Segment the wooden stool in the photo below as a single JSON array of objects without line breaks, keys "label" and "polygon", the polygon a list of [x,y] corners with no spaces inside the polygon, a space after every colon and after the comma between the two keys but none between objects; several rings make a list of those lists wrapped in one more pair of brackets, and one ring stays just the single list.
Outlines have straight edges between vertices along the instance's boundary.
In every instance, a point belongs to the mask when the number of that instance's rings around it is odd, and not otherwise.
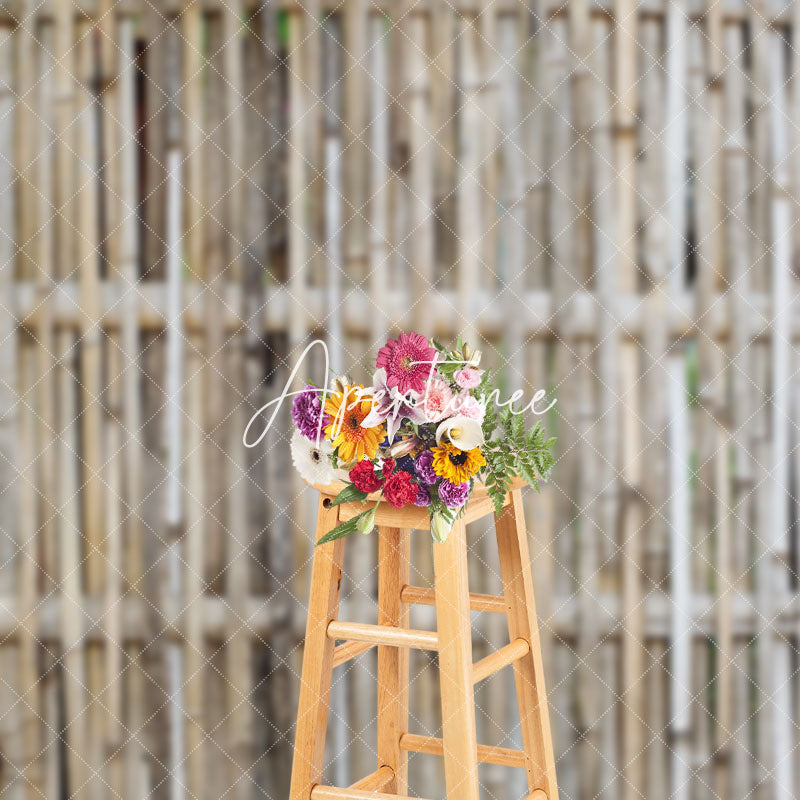
[{"label": "wooden stool", "polygon": [[[397,510],[382,501],[375,515],[379,533],[379,613],[377,625],[337,620],[345,537],[317,547],[314,554],[290,794],[290,800],[392,800],[407,797],[408,751],[443,755],[448,800],[479,800],[478,762],[488,762],[527,769],[529,794],[525,800],[557,800],[557,785],[520,485],[515,483],[501,515],[495,519],[504,597],[468,593],[466,523],[495,512],[483,486],[475,487],[466,513],[456,523],[445,544],[433,543],[434,590],[410,585],[410,529],[429,529],[428,509],[412,507]],[[374,646],[378,647],[377,771],[345,789],[320,785],[333,669]],[[524,751],[477,744],[473,685],[474,684],[513,663]],[[409,651],[411,647],[438,651],[442,710],[442,740],[408,732]],[[507,614],[510,643],[473,665],[469,610]],[[315,539],[364,510],[361,503],[330,505],[341,486],[322,487]],[[409,604],[436,605],[437,632],[409,629]]]}]

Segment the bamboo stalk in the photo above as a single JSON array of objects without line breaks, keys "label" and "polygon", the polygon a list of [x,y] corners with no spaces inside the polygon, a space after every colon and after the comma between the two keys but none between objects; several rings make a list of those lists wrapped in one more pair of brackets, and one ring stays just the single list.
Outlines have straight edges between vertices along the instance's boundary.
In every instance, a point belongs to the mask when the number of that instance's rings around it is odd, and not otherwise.
[{"label": "bamboo stalk", "polygon": [[[227,695],[226,699],[231,782],[234,796],[244,800],[251,794],[250,771],[252,763],[253,716],[251,699],[253,668],[251,636],[247,626],[247,599],[250,589],[249,551],[250,533],[248,522],[248,464],[240,434],[246,423],[246,412],[242,402],[237,402],[229,420],[225,450],[229,454],[226,493],[229,499],[227,535],[228,543],[226,581],[229,609],[226,649]],[[238,1],[226,5],[223,17],[223,36],[226,42],[223,65],[227,123],[227,185],[231,187],[227,199],[227,215],[231,245],[229,270],[233,280],[243,283],[245,278],[246,256],[241,242],[245,241],[243,174],[246,168],[245,155],[246,134],[243,99],[246,95],[243,46],[245,41],[242,21],[244,14],[243,4]],[[237,399],[246,397],[254,387],[246,385],[247,374],[244,359],[245,334],[240,328],[226,344],[230,387]]]},{"label": "bamboo stalk", "polygon": [[415,329],[428,329],[430,318],[428,292],[433,284],[433,270],[435,254],[434,243],[433,209],[435,202],[435,152],[430,134],[431,126],[435,124],[437,110],[432,108],[430,96],[433,92],[426,64],[428,20],[415,8],[408,12],[405,24],[409,45],[405,51],[405,65],[407,86],[404,98],[405,124],[408,130],[408,188],[410,193],[407,235],[409,242],[410,283],[414,300],[409,319]]},{"label": "bamboo stalk", "polygon": [[61,617],[60,623],[63,634],[64,694],[66,739],[68,744],[67,763],[70,791],[85,792],[88,778],[88,765],[86,752],[83,748],[87,740],[87,665],[83,640],[83,623],[81,611],[81,566],[82,560],[79,515],[79,481],[75,454],[78,450],[78,435],[77,426],[78,406],[75,400],[75,337],[63,332],[58,338],[58,351],[60,367],[57,373],[57,388],[63,400],[59,405],[59,425],[61,446],[59,450],[60,552]]},{"label": "bamboo stalk", "polygon": [[691,685],[692,655],[692,638],[689,634],[691,623],[689,604],[691,597],[691,560],[689,474],[689,458],[690,444],[689,411],[687,407],[686,366],[684,353],[680,351],[669,357],[669,401],[671,425],[670,436],[670,527],[671,531],[670,554],[670,585],[674,601],[671,625],[670,672],[670,724],[672,745],[671,777],[674,795],[683,798],[689,797],[690,760],[692,751],[691,724],[692,689]]},{"label": "bamboo stalk", "polygon": [[[32,236],[31,245],[35,248],[36,266],[41,275],[38,282],[42,283],[42,276],[52,276],[57,274],[58,265],[54,258],[56,251],[56,226],[52,209],[58,201],[54,179],[55,151],[53,132],[55,120],[53,116],[54,88],[53,82],[42,81],[32,99],[37,115],[44,123],[38,127],[36,138],[40,148],[34,179],[36,187],[36,218],[39,222],[37,232]],[[57,535],[54,529],[51,513],[48,512],[42,534],[40,562],[44,575],[43,591],[51,591],[54,587],[54,576],[57,570]],[[39,37],[41,45],[39,49],[36,67],[41,74],[46,74],[53,69],[51,55],[53,48],[53,35],[52,26],[42,27]],[[45,302],[47,306],[45,317],[35,334],[44,347],[52,348],[52,324],[53,320],[51,298],[52,292],[48,292]],[[49,487],[51,478],[47,471],[52,468],[54,462],[49,454],[44,454],[43,467],[45,487]],[[51,355],[42,353],[44,360],[48,361]],[[51,502],[49,494],[46,501]]]},{"label": "bamboo stalk", "polygon": [[[105,528],[105,494],[102,482],[103,456],[102,452],[103,436],[102,396],[103,390],[103,332],[100,326],[100,221],[98,211],[102,190],[95,162],[101,143],[100,116],[96,91],[97,67],[89,23],[84,22],[77,25],[77,34],[81,41],[77,48],[75,76],[79,83],[76,106],[77,118],[72,132],[75,153],[78,157],[75,175],[75,221],[82,234],[76,240],[77,272],[79,280],[79,303],[81,308],[78,345],[80,349],[79,376],[81,391],[81,457],[83,469],[81,477],[81,526],[85,550],[84,554],[85,594],[99,597],[105,590],[106,533]],[[91,796],[96,797],[102,784],[103,745],[108,721],[98,699],[104,680],[104,647],[94,644],[87,647],[87,684],[90,700],[86,740],[82,747],[92,771],[88,787]]]},{"label": "bamboo stalk", "polygon": [[108,776],[106,780],[114,793],[121,796],[125,790],[123,750],[124,742],[124,678],[127,667],[123,638],[124,607],[122,601],[125,573],[122,527],[121,501],[123,496],[123,433],[120,422],[121,414],[121,389],[123,364],[121,347],[117,340],[111,340],[108,352],[107,416],[104,420],[104,461],[107,473],[106,483],[107,493],[105,528],[107,532],[107,563],[103,610],[105,650],[105,688],[102,698],[107,721],[106,739],[104,746]]},{"label": "bamboo stalk", "polygon": [[696,306],[698,398],[695,414],[697,421],[695,432],[700,479],[696,488],[693,504],[695,516],[696,540],[695,579],[701,587],[706,587],[711,580],[710,569],[713,536],[709,528],[714,501],[712,493],[716,436],[716,416],[721,405],[722,350],[706,331],[710,307],[716,285],[720,282],[722,257],[721,168],[721,79],[710,80],[708,65],[709,59],[704,37],[696,27],[688,32],[689,85],[693,100],[693,146],[696,162],[694,171],[693,192],[696,198],[693,225],[697,242],[695,263]]},{"label": "bamboo stalk", "polygon": [[[671,381],[668,362],[670,342],[666,312],[673,302],[670,290],[675,272],[682,274],[681,264],[670,259],[680,251],[682,217],[671,219],[668,212],[682,211],[668,194],[669,190],[678,192],[681,203],[685,202],[686,188],[666,174],[672,169],[681,177],[687,170],[682,158],[683,142],[676,154],[667,149],[674,144],[675,128],[685,124],[685,120],[669,118],[669,113],[679,113],[680,98],[676,96],[684,81],[682,55],[668,50],[666,58],[675,60],[678,74],[664,76],[659,68],[664,26],[670,38],[676,35],[668,18],[665,27],[657,17],[642,19],[644,45],[647,54],[642,67],[642,123],[639,129],[644,160],[641,181],[644,267],[649,283],[641,306],[650,322],[642,331],[643,376],[642,382],[647,402],[642,405],[643,459],[648,467],[643,473],[642,487],[647,503],[646,536],[643,555],[650,580],[655,584],[665,581],[669,572],[670,530],[669,517],[665,513],[673,487],[668,476],[673,452],[666,441],[672,417],[668,403]],[[651,736],[647,746],[646,762],[646,793],[659,792],[669,784],[672,752],[661,736]],[[663,713],[661,730],[670,718],[670,702],[663,678],[664,646],[648,647],[648,671],[652,671],[652,691],[647,693],[654,712],[659,708]],[[670,7],[666,15],[681,15],[684,9]],[[665,89],[671,108],[665,109]]]},{"label": "bamboo stalk", "polygon": [[[569,92],[570,88],[566,20],[557,17],[550,20],[542,33],[546,75],[544,95],[547,102],[547,128],[550,132],[545,163],[548,182],[544,213],[549,273],[547,277],[555,303],[553,316],[548,322],[556,337],[564,346],[553,349],[552,386],[559,396],[558,436],[559,462],[570,477],[564,491],[553,493],[553,580],[549,591],[569,594],[574,591],[574,542],[571,522],[575,517],[574,484],[577,455],[575,450],[576,436],[570,416],[574,409],[575,389],[563,393],[565,377],[571,374],[575,361],[574,339],[567,337],[565,309],[571,294],[578,289],[570,275],[572,252],[568,223],[573,217],[573,210],[569,202],[570,164],[566,153],[572,140]],[[554,721],[555,749],[562,754],[561,791],[566,797],[578,795],[580,778],[576,746],[577,732],[569,722],[568,710],[574,701],[574,655],[560,643],[555,643],[551,655],[556,680],[549,683],[555,709]],[[537,587],[539,597],[543,590]]]},{"label": "bamboo stalk", "polygon": [[[623,767],[622,797],[633,798],[642,791],[644,734],[642,725],[644,701],[642,678],[644,670],[644,650],[639,599],[641,591],[639,569],[641,554],[639,543],[643,516],[639,500],[635,494],[638,490],[642,472],[637,390],[639,370],[639,351],[635,342],[626,342],[621,346],[619,394],[626,410],[620,419],[622,443],[621,476],[629,490],[622,512],[622,536],[621,591],[623,604],[627,611],[624,622],[621,654],[623,719],[621,756]],[[636,23],[635,4],[627,0],[614,2],[616,59],[615,86],[617,101],[613,111],[616,127],[614,141],[616,171],[617,233],[617,287],[623,291],[631,290],[637,283],[635,252],[636,234],[635,194],[636,166],[635,114],[636,92]]]},{"label": "bamboo stalk", "polygon": [[35,283],[38,305],[36,340],[36,378],[32,376],[30,361],[24,365],[21,383],[27,389],[35,384],[37,388],[32,410],[36,419],[35,430],[22,428],[23,464],[31,473],[24,482],[20,498],[21,523],[19,533],[20,562],[17,582],[23,631],[20,636],[18,697],[24,699],[17,721],[20,741],[18,769],[24,795],[30,798],[41,793],[43,774],[41,714],[43,710],[39,674],[39,648],[36,639],[40,542],[51,541],[55,510],[53,499],[53,450],[48,445],[55,429],[52,370],[54,365],[51,320],[51,282],[55,276],[55,266],[49,253],[40,252],[49,237],[37,230],[47,217],[41,218],[42,205],[34,190],[37,180],[34,156],[36,142],[35,129],[35,82],[44,64],[39,63],[33,8],[26,6],[23,20],[17,31],[15,83],[17,96],[26,98],[27,102],[17,104],[15,153],[22,179],[19,189],[17,235],[22,246],[17,264],[6,262],[6,270],[18,269],[20,275],[31,276]]},{"label": "bamboo stalk", "polygon": [[603,422],[598,431],[598,446],[603,454],[597,461],[597,495],[599,534],[599,557],[603,564],[609,564],[616,556],[616,530],[619,511],[619,488],[616,471],[618,466],[616,439],[619,421],[617,362],[622,331],[619,321],[618,294],[612,263],[614,259],[615,217],[610,200],[615,187],[614,176],[612,131],[613,121],[610,113],[612,76],[607,43],[611,34],[611,24],[606,17],[592,19],[592,71],[598,78],[592,98],[593,112],[590,139],[596,157],[592,159],[594,208],[593,244],[595,256],[594,288],[598,303],[596,358],[598,378],[598,415]]},{"label": "bamboo stalk", "polygon": [[718,584],[717,637],[718,659],[715,679],[716,689],[716,702],[712,712],[715,721],[714,742],[714,791],[720,796],[731,796],[730,766],[732,753],[733,711],[732,671],[733,643],[731,547],[732,517],[729,467],[730,463],[730,433],[719,425],[717,436],[717,454],[715,471],[717,564],[716,568]]},{"label": "bamboo stalk", "polygon": [[[360,280],[368,274],[369,244],[371,232],[367,224],[366,205],[368,197],[367,191],[371,178],[369,169],[362,169],[365,163],[377,166],[369,151],[367,122],[370,116],[369,104],[363,100],[372,90],[371,84],[377,79],[369,68],[372,55],[367,44],[374,41],[370,35],[374,19],[381,20],[372,14],[368,0],[351,0],[342,7],[342,41],[336,43],[342,50],[340,58],[344,68],[337,70],[335,79],[343,82],[341,117],[344,122],[342,131],[343,167],[342,197],[339,201],[343,211],[343,241],[341,257],[346,274],[353,280]],[[377,91],[386,91],[378,86]]]},{"label": "bamboo stalk", "polygon": [[[342,203],[342,197],[346,195],[342,163],[344,156],[343,148],[341,83],[343,79],[341,66],[342,36],[337,17],[331,15],[323,21],[322,80],[322,93],[324,113],[321,122],[324,132],[324,222],[323,245],[325,254],[326,320],[327,339],[332,371],[338,375],[344,372],[342,321],[340,311],[342,278],[344,271],[343,234],[342,230],[346,219],[348,225],[347,232],[350,236],[355,230],[357,216],[352,213],[352,205]],[[352,172],[348,182],[353,183]]]},{"label": "bamboo stalk", "polygon": [[474,325],[477,311],[474,288],[480,284],[483,261],[481,257],[484,244],[484,231],[488,228],[484,212],[485,206],[481,178],[483,142],[474,132],[482,129],[483,114],[479,104],[483,79],[480,66],[478,21],[462,17],[459,21],[459,39],[461,47],[461,105],[459,117],[459,152],[456,196],[458,212],[457,225],[457,308],[461,318],[464,340],[476,341],[477,331]]},{"label": "bamboo stalk", "polygon": [[[725,311],[725,296],[721,291],[715,294],[706,332],[715,339],[727,340],[738,326],[750,340],[766,338],[764,321],[770,314],[771,300],[763,289],[748,294],[749,312],[742,322],[731,317]],[[553,334],[551,321],[556,305],[551,293],[543,290],[526,291],[523,300],[527,309],[523,330],[525,339],[552,342]],[[138,287],[140,330],[147,335],[164,331],[166,315],[164,281],[149,280]],[[595,293],[577,290],[565,306],[571,331],[578,338],[597,338],[596,328],[602,307]],[[618,331],[622,340],[640,339],[650,322],[645,306],[636,292],[617,292],[616,304],[625,326]],[[276,286],[265,294],[271,312],[258,328],[264,336],[284,332],[294,316],[291,310],[294,299],[285,286]],[[667,327],[670,341],[693,334],[694,298],[687,289],[666,305]],[[427,300],[442,336],[455,338],[459,331],[459,316],[455,309],[455,295],[452,290],[429,291]],[[492,305],[497,295],[477,290],[481,309],[477,319],[477,327],[481,337],[491,340],[502,335],[508,318],[501,306]],[[55,330],[76,328],[79,312],[74,308],[78,294],[74,281],[64,281],[52,299]],[[119,302],[126,289],[118,280],[103,280],[101,325],[109,334],[121,329],[122,314]],[[363,295],[352,293],[344,299],[340,311],[345,319],[344,332],[348,336],[362,339],[369,335],[373,325],[363,314]],[[11,294],[23,327],[32,332],[36,329],[37,302],[30,281],[19,281]],[[185,281],[185,321],[188,331],[199,333],[204,332],[202,286],[199,281]],[[220,286],[220,297],[224,302],[222,321],[225,330],[232,331],[246,323],[240,312],[242,288],[231,281]],[[413,301],[405,290],[391,291],[386,295],[383,310],[391,318],[399,318]],[[307,312],[324,316],[324,298],[320,287],[311,287],[306,294]],[[800,315],[791,315],[791,336],[800,337]]]},{"label": "bamboo stalk", "polygon": [[[756,702],[753,724],[757,735],[754,757],[756,768],[755,783],[765,782],[765,796],[776,796],[773,772],[778,743],[771,737],[773,719],[771,700],[774,691],[773,682],[775,675],[774,667],[778,637],[774,636],[767,616],[759,614],[756,625],[751,678],[755,684],[752,701]],[[769,485],[768,471],[770,462],[769,435],[769,407],[764,392],[759,398],[759,408],[752,421],[750,451],[755,462],[755,484],[761,488],[754,497],[755,533],[753,543],[754,594],[758,609],[768,608],[771,603],[773,568],[770,550],[770,539],[766,533],[773,521],[770,492],[765,490]],[[759,387],[766,386],[770,367],[769,348],[766,343],[758,343],[753,349],[754,378]]]},{"label": "bamboo stalk", "polygon": [[[126,288],[121,304],[122,323],[116,343],[123,361],[119,382],[122,427],[125,434],[123,475],[120,493],[125,506],[121,533],[121,568],[124,592],[139,593],[144,558],[143,552],[141,516],[141,432],[142,416],[139,383],[140,372],[139,351],[138,275],[139,243],[136,209],[137,203],[136,172],[137,162],[135,124],[135,67],[134,20],[124,16],[119,22],[117,30],[118,42],[119,73],[115,89],[116,105],[114,111],[116,123],[112,146],[116,146],[114,180],[118,201],[119,218],[115,219],[116,251],[115,273]],[[143,718],[140,648],[133,644],[127,652],[128,663],[131,667],[127,685],[121,680],[132,701],[128,720],[129,730],[138,730],[137,721]],[[139,738],[134,736],[124,743],[124,794],[135,797],[140,789],[144,749]]]},{"label": "bamboo stalk", "polygon": [[[16,479],[24,463],[23,458],[31,456],[32,448],[22,449],[21,424],[25,416],[18,401],[17,392],[22,390],[20,357],[21,343],[16,322],[9,313],[0,316],[0,340],[5,344],[0,350],[0,374],[14,378],[0,382],[0,484],[5,489],[0,496],[0,517],[4,520],[0,542],[0,591],[9,596],[17,592],[19,561],[17,551],[21,542],[24,528],[19,516],[24,491]],[[13,31],[4,24],[0,29],[0,153],[4,154],[0,167],[0,265],[0,297],[9,298],[13,287],[14,243],[17,237],[15,196],[12,190],[14,179],[13,161],[15,114],[14,98],[11,89],[14,77],[12,53]],[[16,700],[18,689],[14,677],[18,661],[18,647],[5,639],[0,645],[0,674],[8,677],[0,682],[0,750],[6,754],[6,763],[0,766],[0,791],[12,800],[22,800],[24,783],[19,779],[19,770],[23,763],[18,735],[20,711]]]},{"label": "bamboo stalk", "polygon": [[[203,357],[210,349],[208,344],[195,334],[187,350],[187,414],[196,424],[187,426],[186,443],[186,482],[187,490],[185,552],[186,567],[183,588],[187,613],[183,667],[186,760],[185,767],[187,795],[196,800],[202,800],[209,795],[204,772],[206,765],[206,728],[207,706],[206,663],[202,603],[205,587],[204,575],[205,563],[204,543],[208,520],[199,498],[207,497],[208,486],[205,477],[206,448],[203,436],[207,424],[203,400],[206,379]],[[183,70],[184,86],[183,109],[187,119],[181,130],[185,155],[185,232],[187,268],[190,275],[207,278],[204,253],[204,178],[206,174],[203,145],[205,104],[203,84],[206,65],[203,45],[204,23],[202,10],[198,3],[186,3],[183,14],[183,35],[187,43],[184,53]]]},{"label": "bamboo stalk", "polygon": [[[11,751],[18,760],[11,765],[18,780],[18,790],[21,797],[31,798],[36,794],[40,779],[38,755],[41,751],[39,717],[40,701],[38,684],[39,672],[37,665],[38,648],[34,633],[37,623],[35,612],[37,562],[36,557],[37,528],[36,489],[36,467],[35,454],[37,450],[35,411],[29,410],[20,422],[20,449],[23,480],[19,498],[20,523],[19,532],[19,561],[17,583],[20,607],[19,620],[24,623],[19,630],[18,660],[11,674],[19,674],[19,679],[15,683],[14,705],[18,705],[19,697],[26,700],[15,714],[17,727],[15,733],[19,746]],[[37,354],[30,346],[21,355],[20,383],[23,393],[29,392],[36,379]]]},{"label": "bamboo stalk", "polygon": [[[771,271],[773,307],[771,363],[772,399],[770,415],[771,437],[769,490],[772,520],[764,533],[768,544],[771,575],[769,581],[773,589],[790,589],[793,581],[792,570],[787,568],[792,526],[789,517],[789,502],[792,498],[790,485],[791,403],[792,344],[789,339],[789,317],[795,295],[791,270],[792,190],[786,126],[786,49],[782,31],[770,31],[769,95],[772,163],[770,211]],[[792,645],[778,636],[773,659],[767,668],[773,671],[771,687],[772,733],[774,740],[774,783],[776,800],[791,800],[797,773],[792,755],[795,749],[796,727],[788,710],[791,706]],[[770,618],[779,610],[775,593],[771,593]]]},{"label": "bamboo stalk", "polygon": [[[369,193],[367,239],[368,286],[373,297],[383,297],[388,293],[389,265],[394,253],[391,241],[391,206],[396,180],[395,172],[391,170],[389,86],[390,82],[389,65],[390,45],[385,18],[376,14],[370,14],[368,24],[369,50],[367,55],[369,63],[368,70],[370,77],[366,91],[369,98],[369,120],[368,147],[370,152],[368,177],[369,183]],[[373,342],[383,342],[387,334],[387,317],[382,313],[372,314],[372,322],[369,334]],[[351,96],[350,103],[357,103],[356,99]]]},{"label": "bamboo stalk", "polygon": [[[175,97],[177,79],[180,74],[180,55],[176,30],[166,32],[165,55],[167,70],[167,88],[166,129],[167,133],[165,198],[165,264],[167,323],[165,334],[164,383],[166,396],[163,417],[163,449],[166,455],[166,473],[163,520],[165,532],[166,561],[162,592],[164,608],[178,607],[183,593],[183,580],[181,536],[184,524],[182,469],[184,450],[182,395],[184,354],[181,312],[183,213],[181,188],[183,155],[180,141],[181,126]],[[166,678],[171,700],[167,710],[169,725],[168,751],[169,791],[172,800],[184,798],[187,777],[185,770],[186,756],[183,645],[173,634],[166,645]]]},{"label": "bamboo stalk", "polygon": [[[125,501],[124,470],[125,466],[122,400],[124,374],[128,365],[124,361],[121,337],[119,333],[109,339],[107,355],[108,373],[105,389],[103,424],[103,458],[108,470],[106,485],[105,528],[107,535],[107,578],[104,589],[103,635],[107,643],[105,655],[105,685],[102,701],[107,710],[108,723],[104,745],[106,760],[106,781],[114,794],[122,796],[125,791],[125,739],[124,720],[125,675],[128,655],[123,643],[125,572],[125,555],[123,543],[123,505]],[[106,190],[101,238],[105,247],[104,258],[100,266],[101,288],[103,274],[120,280],[121,244],[120,229],[127,210],[123,207],[122,174],[117,158],[126,141],[115,123],[121,112],[120,98],[122,81],[117,71],[116,42],[122,42],[122,34],[117,34],[115,14],[109,14],[102,30],[109,36],[100,44],[97,71],[97,82],[102,90],[100,101],[102,137],[99,148],[100,160],[99,177]]]},{"label": "bamboo stalk", "polygon": [[[744,31],[740,23],[728,23],[723,32],[725,53],[730,62],[726,70],[724,105],[727,140],[725,144],[725,204],[728,211],[725,228],[730,287],[728,309],[733,318],[746,319],[752,307],[752,291],[750,271],[753,248],[750,211],[749,134],[746,124],[747,83],[744,68]],[[731,495],[732,532],[731,555],[732,590],[739,595],[753,588],[753,532],[750,522],[755,504],[751,429],[756,393],[752,391],[753,351],[750,338],[740,326],[735,326],[729,339],[729,355],[731,391],[730,421],[733,444],[733,485]],[[747,638],[734,639],[729,670],[732,676],[730,718],[730,745],[727,771],[719,776],[718,785],[727,778],[732,798],[743,798],[752,791],[754,772],[753,753],[749,744],[754,734],[748,685],[750,680],[749,649]],[[721,734],[726,717],[722,709],[722,693],[719,714]]]},{"label": "bamboo stalk", "polygon": [[[499,252],[499,218],[501,210],[498,201],[500,194],[500,162],[499,151],[502,132],[497,122],[499,113],[499,93],[498,76],[501,60],[497,45],[498,39],[498,15],[493,0],[480,0],[475,25],[478,32],[478,54],[481,83],[477,100],[482,116],[482,123],[479,128],[480,162],[480,184],[483,191],[481,217],[483,221],[479,255],[481,267],[477,284],[495,292],[500,288],[498,270],[494,254]],[[489,771],[491,775],[498,772],[493,784],[502,787],[499,771]]]}]

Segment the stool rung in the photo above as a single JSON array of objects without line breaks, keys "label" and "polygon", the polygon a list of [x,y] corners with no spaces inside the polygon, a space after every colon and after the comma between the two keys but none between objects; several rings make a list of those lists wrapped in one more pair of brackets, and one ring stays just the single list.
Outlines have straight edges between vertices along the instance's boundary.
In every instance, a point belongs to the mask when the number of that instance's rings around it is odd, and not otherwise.
[{"label": "stool rung", "polygon": [[365,652],[369,651],[374,645],[368,642],[354,641],[349,641],[335,647],[333,659],[333,668],[337,667]]},{"label": "stool rung", "polygon": [[365,790],[358,790],[350,788],[343,789],[329,786],[319,785],[315,785],[311,792],[311,800],[419,800],[418,798]]},{"label": "stool rung", "polygon": [[352,784],[349,788],[357,790],[374,792],[381,791],[385,788],[394,777],[395,773],[391,767],[384,765],[374,772],[358,781]]},{"label": "stool rung", "polygon": [[[505,614],[507,610],[504,597],[477,593],[470,593],[470,608],[474,611]],[[406,584],[401,591],[401,599],[404,603],[435,606],[435,590]]]},{"label": "stool rung", "polygon": [[[502,747],[478,744],[477,749],[477,758],[481,762],[526,769],[526,756],[523,751]],[[444,751],[442,739],[439,738],[407,733],[402,735],[400,739],[400,748],[405,751],[436,755],[443,755]]]},{"label": "stool rung", "polygon": [[473,683],[477,683],[495,673],[504,667],[526,656],[530,651],[529,643],[525,639],[517,638],[511,642],[477,662],[473,666]]},{"label": "stool rung", "polygon": [[327,633],[328,637],[332,639],[350,640],[378,645],[405,647],[427,650],[438,650],[438,637],[436,632],[401,628],[390,626],[340,621],[333,621],[328,624]]}]

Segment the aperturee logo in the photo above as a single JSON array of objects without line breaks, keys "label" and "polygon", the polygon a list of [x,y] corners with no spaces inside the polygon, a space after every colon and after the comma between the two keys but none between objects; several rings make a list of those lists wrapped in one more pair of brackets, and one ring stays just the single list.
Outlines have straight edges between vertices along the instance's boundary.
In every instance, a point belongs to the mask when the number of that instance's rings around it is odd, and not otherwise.
[{"label": "aperturee logo", "polygon": [[[357,531],[368,533],[373,529],[377,504],[383,501],[398,509],[408,505],[429,508],[431,534],[437,542],[446,539],[456,519],[462,514],[477,483],[482,484],[499,514],[515,476],[538,488],[554,464],[552,452],[554,439],[547,439],[541,421],[526,430],[522,416],[526,410],[541,416],[554,406],[555,400],[542,407],[546,392],[540,388],[524,406],[522,389],[503,400],[490,370],[480,369],[481,354],[459,340],[453,350],[412,331],[388,340],[377,354],[371,386],[356,384],[344,376],[329,381],[329,354],[324,341],[316,340],[304,349],[279,397],[262,406],[250,419],[242,437],[247,448],[261,444],[286,398],[292,396],[291,416],[295,427],[291,439],[292,464],[309,484],[330,487],[337,480],[345,483],[333,503],[362,502],[367,508],[325,534],[317,544]],[[323,349],[325,373],[319,386],[309,382],[301,391],[288,391],[306,357],[315,345]],[[258,436],[251,436],[252,428],[272,410]]]},{"label": "aperturee logo", "polygon": [[[481,370],[477,368],[481,355],[479,350],[464,359],[440,359],[438,352],[432,359],[422,362],[412,362],[412,366],[429,365],[422,393],[409,388],[403,394],[397,387],[391,388],[380,379],[371,388],[349,384],[346,378],[338,378],[331,383],[329,351],[324,340],[316,339],[309,343],[301,354],[279,396],[260,407],[251,417],[244,431],[242,440],[245,447],[252,448],[260,445],[273,425],[286,398],[306,394],[309,388],[291,392],[290,388],[306,358],[314,347],[320,347],[324,356],[324,376],[320,383],[321,403],[323,407],[328,397],[341,398],[338,412],[333,421],[333,430],[339,435],[347,411],[352,411],[366,401],[370,403],[373,416],[386,412],[386,419],[399,422],[405,413],[411,418],[422,414],[434,416],[438,413],[442,418],[456,414],[470,404],[466,397],[458,394],[445,395],[434,382],[437,366],[454,367],[454,376],[463,388],[472,389],[479,387]],[[538,416],[544,415],[556,405],[557,399],[553,399],[544,407],[538,407],[547,398],[545,389],[537,389],[525,405],[517,407],[526,394],[521,390],[517,390],[505,400],[501,400],[499,388],[492,388],[487,395],[477,397],[470,395],[485,410],[490,403],[497,409],[507,409],[512,415],[523,415],[527,410]],[[271,414],[255,440],[250,439],[251,428],[271,409]],[[319,416],[314,437],[318,446],[323,438],[323,415]]]}]

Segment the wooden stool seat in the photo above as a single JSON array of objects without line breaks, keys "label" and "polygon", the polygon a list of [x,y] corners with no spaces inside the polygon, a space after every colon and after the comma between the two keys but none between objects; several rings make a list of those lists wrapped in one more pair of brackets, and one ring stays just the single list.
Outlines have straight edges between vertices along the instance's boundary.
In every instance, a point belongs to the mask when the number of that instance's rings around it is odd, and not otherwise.
[{"label": "wooden stool seat", "polygon": [[[521,495],[522,481],[515,482],[495,523],[503,588],[503,597],[468,592],[466,524],[495,512],[484,486],[475,486],[467,508],[444,544],[432,543],[435,585],[432,589],[410,585],[410,531],[429,529],[428,510],[414,507],[395,509],[382,501],[375,512],[378,535],[378,624],[370,624],[338,620],[340,586],[346,536],[316,547],[314,554],[290,793],[291,800],[408,800],[408,752],[426,753],[443,756],[448,800],[479,800],[478,762],[484,762],[526,769],[530,794],[525,800],[557,800],[557,784]],[[332,670],[374,647],[378,648],[377,770],[348,788],[321,785]],[[523,744],[523,750],[477,744],[473,686],[507,666],[513,667]],[[442,738],[419,735],[408,731],[409,648],[438,651],[442,713]],[[473,664],[470,610],[507,614],[510,643]],[[331,504],[345,484],[319,485],[320,499],[315,540],[365,509],[361,503]],[[410,604],[435,605],[437,631],[409,629]]]}]

